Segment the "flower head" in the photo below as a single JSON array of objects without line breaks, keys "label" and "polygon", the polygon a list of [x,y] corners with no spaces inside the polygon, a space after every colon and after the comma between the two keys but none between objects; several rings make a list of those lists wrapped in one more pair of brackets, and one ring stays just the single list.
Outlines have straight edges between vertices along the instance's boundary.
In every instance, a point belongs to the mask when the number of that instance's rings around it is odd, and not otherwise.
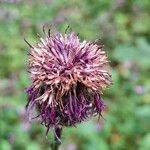
[{"label": "flower head", "polygon": [[59,33],[51,35],[46,33],[45,38],[40,38],[40,42],[36,46],[32,46],[26,41],[30,47],[28,64],[29,72],[31,76],[32,82],[31,87],[27,88],[28,101],[27,108],[30,115],[36,107],[38,115],[42,122],[47,128],[61,126],[72,126],[77,124],[85,120],[91,116],[101,113],[104,108],[104,105],[101,99],[102,90],[106,88],[110,83],[110,77],[108,72],[105,67],[108,63],[106,55],[104,51],[102,51],[102,46],[97,45],[95,42],[88,42],[86,41],[80,42],[78,36],[73,32],[69,33],[65,33],[65,36]]}]

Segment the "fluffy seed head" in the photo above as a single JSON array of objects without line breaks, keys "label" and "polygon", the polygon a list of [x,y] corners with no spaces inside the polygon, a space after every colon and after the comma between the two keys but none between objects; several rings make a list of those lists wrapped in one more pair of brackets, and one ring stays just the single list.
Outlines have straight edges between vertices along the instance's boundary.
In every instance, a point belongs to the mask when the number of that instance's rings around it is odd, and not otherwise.
[{"label": "fluffy seed head", "polygon": [[81,42],[78,37],[74,32],[66,33],[63,35],[59,33],[51,35],[46,33],[45,38],[40,38],[40,42],[36,46],[32,46],[26,41],[30,47],[29,53],[28,66],[28,70],[32,79],[32,83],[30,87],[26,91],[28,96],[28,100],[27,109],[30,115],[36,107],[38,114],[37,116],[45,126],[49,128],[59,126],[71,126],[81,122],[89,117],[97,114],[101,114],[102,110],[104,109],[104,105],[100,97],[103,89],[105,89],[110,83],[110,77],[108,72],[106,68],[108,60],[104,51],[102,51],[102,46],[98,45],[94,42],[90,42],[85,41]]}]

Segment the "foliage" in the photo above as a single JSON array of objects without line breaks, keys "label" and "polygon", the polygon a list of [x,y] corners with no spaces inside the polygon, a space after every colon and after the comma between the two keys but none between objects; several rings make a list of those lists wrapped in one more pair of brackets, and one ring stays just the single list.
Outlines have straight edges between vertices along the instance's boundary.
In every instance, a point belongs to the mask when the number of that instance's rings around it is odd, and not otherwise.
[{"label": "foliage", "polygon": [[63,33],[68,24],[78,33],[81,39],[93,40],[100,38],[100,42],[104,43],[110,61],[113,84],[109,89],[104,92],[103,98],[107,106],[107,110],[103,115],[104,119],[101,119],[99,124],[95,118],[80,125],[75,128],[68,128],[63,131],[63,143],[60,149],[67,150],[127,150],[149,150],[150,148],[150,102],[150,80],[149,76],[150,52],[150,43],[149,45],[150,31],[149,12],[150,4],[149,0],[116,0],[112,1],[108,0],[85,0],[87,1],[75,0],[70,1],[64,0],[45,0],[41,1],[25,0],[5,0],[0,1],[0,90],[0,150],[48,150],[52,138],[50,134],[47,141],[45,137],[45,130],[39,124],[35,123],[29,124],[26,117],[24,108],[26,101],[24,92],[24,88],[29,85],[28,75],[26,71],[27,46],[23,40],[24,36],[28,40],[35,44],[37,33],[41,34],[42,25],[46,25],[48,29],[52,24],[52,29],[55,28]]}]

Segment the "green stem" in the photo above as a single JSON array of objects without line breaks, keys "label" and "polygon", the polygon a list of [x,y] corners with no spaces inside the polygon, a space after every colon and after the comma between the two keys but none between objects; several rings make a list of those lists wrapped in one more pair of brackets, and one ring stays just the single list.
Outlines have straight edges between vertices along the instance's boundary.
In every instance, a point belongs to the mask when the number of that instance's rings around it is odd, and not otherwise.
[{"label": "green stem", "polygon": [[54,136],[55,140],[54,138],[55,141],[53,145],[53,150],[58,150],[61,143],[60,140],[61,136],[62,128],[58,127],[56,128],[55,129],[55,136],[54,134],[55,138]]}]

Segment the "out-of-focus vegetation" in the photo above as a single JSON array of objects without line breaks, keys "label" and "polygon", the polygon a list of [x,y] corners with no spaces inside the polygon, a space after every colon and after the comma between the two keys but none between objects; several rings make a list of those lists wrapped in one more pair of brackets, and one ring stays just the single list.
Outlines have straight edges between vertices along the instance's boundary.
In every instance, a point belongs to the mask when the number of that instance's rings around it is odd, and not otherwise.
[{"label": "out-of-focus vegetation", "polygon": [[45,135],[45,130],[40,124],[34,123],[30,124],[26,117],[24,107],[26,103],[24,88],[29,85],[29,79],[26,70],[27,51],[28,47],[23,40],[24,36],[29,41],[36,45],[36,33],[42,34],[41,30],[43,25],[47,25],[47,29],[50,25],[63,33],[65,29],[69,24],[74,31],[78,33],[81,39],[95,40],[99,37],[104,46],[110,60],[113,84],[109,89],[104,92],[103,98],[107,106],[107,110],[103,115],[104,118],[98,123],[96,119],[88,121],[74,128],[64,129],[61,150],[150,150],[150,42],[150,18],[148,13],[150,13],[150,0],[60,0],[0,0],[0,150],[48,150],[52,139],[46,140]]}]

